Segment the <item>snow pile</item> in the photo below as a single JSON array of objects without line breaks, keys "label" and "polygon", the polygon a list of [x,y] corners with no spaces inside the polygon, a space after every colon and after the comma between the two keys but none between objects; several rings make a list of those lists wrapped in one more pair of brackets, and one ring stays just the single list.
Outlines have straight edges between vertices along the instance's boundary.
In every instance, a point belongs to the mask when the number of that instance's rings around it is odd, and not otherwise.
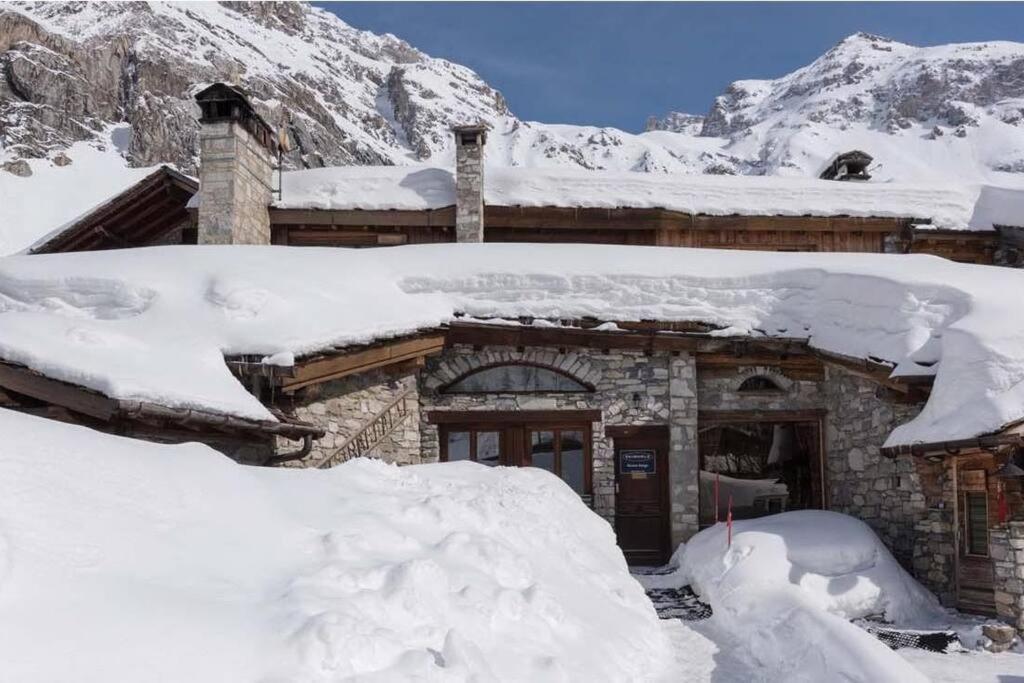
[{"label": "snow pile", "polygon": [[0,357],[55,378],[80,384],[118,399],[145,400],[176,407],[193,407],[262,419],[274,418],[227,370],[223,355],[307,354],[336,346],[360,344],[449,323],[455,316],[564,319],[701,321],[722,327],[717,335],[807,338],[813,347],[856,358],[881,358],[892,362],[899,375],[935,375],[933,390],[921,415],[890,434],[887,445],[965,438],[995,431],[1024,417],[1024,328],[1017,293],[1024,290],[1024,271],[959,264],[928,256],[770,253],[595,245],[445,244],[362,250],[262,247],[165,247],[119,251],[8,257],[0,261]]},{"label": "snow pile", "polygon": [[328,471],[247,468],[197,444],[162,446],[117,437],[0,410],[0,651],[4,681],[336,681],[340,680],[531,681],[656,681],[673,664],[669,644],[642,589],[630,576],[610,528],[558,479],[534,468],[486,468],[468,462],[400,468],[360,458]]},{"label": "snow pile", "polygon": [[[711,605],[717,625],[743,645],[745,656],[755,668],[767,669],[770,680],[813,681],[909,682],[926,680],[914,668],[871,635],[848,622],[853,618],[882,614],[889,620],[903,624],[934,622],[942,613],[935,598],[915,582],[900,566],[867,525],[858,520],[837,513],[820,511],[798,511],[735,523],[731,548],[727,543],[726,525],[720,524],[700,532],[676,553],[677,573],[661,578],[661,585],[691,585],[695,592]],[[647,582],[658,577],[644,577]]]},{"label": "snow pile", "polygon": [[[945,183],[926,184],[833,182],[809,178],[755,176],[675,175],[551,168],[493,168],[486,169],[484,186],[485,202],[492,205],[537,207],[548,206],[604,208],[660,208],[692,214],[722,215],[903,217],[932,220],[934,227],[952,229],[992,229],[993,225],[1016,225],[1024,223],[1024,189]],[[454,178],[451,169],[425,166],[405,167],[348,167],[313,169],[284,173],[282,197],[274,206],[297,209],[427,210],[455,204]]]}]

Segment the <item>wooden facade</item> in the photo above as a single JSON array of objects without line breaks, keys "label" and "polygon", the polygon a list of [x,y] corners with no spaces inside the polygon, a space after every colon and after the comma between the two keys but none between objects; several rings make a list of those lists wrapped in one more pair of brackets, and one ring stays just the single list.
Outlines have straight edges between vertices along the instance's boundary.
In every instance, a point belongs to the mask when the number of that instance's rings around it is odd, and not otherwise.
[{"label": "wooden facade", "polygon": [[[885,252],[887,240],[897,245],[910,244],[912,219],[796,216],[721,216],[695,215],[659,209],[608,209],[552,207],[514,207],[489,205],[485,207],[485,242],[621,244],[782,251],[822,251]],[[355,247],[454,242],[454,206],[426,211],[400,211],[271,209],[272,243],[284,245]],[[994,245],[994,237],[986,236]]]}]

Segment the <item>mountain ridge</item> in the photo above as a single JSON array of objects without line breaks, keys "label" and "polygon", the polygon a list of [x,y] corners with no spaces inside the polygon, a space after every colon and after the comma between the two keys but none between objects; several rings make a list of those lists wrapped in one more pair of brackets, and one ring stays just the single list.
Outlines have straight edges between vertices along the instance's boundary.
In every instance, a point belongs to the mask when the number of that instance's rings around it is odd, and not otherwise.
[{"label": "mountain ridge", "polygon": [[[548,123],[520,120],[502,94],[469,68],[428,55],[399,38],[356,29],[329,12],[302,3],[96,3],[19,1],[0,5],[0,206],[0,253],[17,250],[138,178],[140,169],[165,162],[194,174],[198,161],[198,110],[192,97],[204,85],[219,80],[241,84],[270,124],[286,129],[294,149],[282,160],[289,169],[341,165],[452,164],[451,125],[480,120],[490,127],[486,160],[498,166],[563,167],[636,172],[816,176],[836,153],[859,148],[874,156],[873,181],[952,182],[1024,188],[1024,44],[1003,41],[918,47],[862,32],[848,36],[809,64],[775,79],[733,81],[701,114],[674,113],[647,121],[646,132],[635,134],[608,127]],[[61,204],[44,201],[60,184]]]}]

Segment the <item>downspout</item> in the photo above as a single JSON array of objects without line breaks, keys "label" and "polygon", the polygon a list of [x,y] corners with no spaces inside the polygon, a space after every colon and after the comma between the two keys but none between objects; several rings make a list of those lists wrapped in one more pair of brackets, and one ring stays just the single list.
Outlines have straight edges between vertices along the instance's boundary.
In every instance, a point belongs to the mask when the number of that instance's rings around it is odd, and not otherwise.
[{"label": "downspout", "polygon": [[263,465],[270,466],[274,466],[293,461],[303,459],[311,452],[312,442],[312,435],[307,434],[303,436],[303,444],[298,450],[273,456],[266,461]]}]

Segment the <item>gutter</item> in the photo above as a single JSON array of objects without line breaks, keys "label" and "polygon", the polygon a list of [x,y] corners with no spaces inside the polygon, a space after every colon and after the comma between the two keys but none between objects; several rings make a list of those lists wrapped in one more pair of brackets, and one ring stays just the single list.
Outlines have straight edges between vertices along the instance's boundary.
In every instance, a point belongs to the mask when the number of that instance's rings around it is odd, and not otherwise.
[{"label": "gutter", "polygon": [[1002,433],[970,438],[936,442],[907,444],[889,447],[884,447],[879,450],[884,457],[895,457],[899,455],[909,455],[918,457],[939,458],[958,455],[963,451],[993,451],[1001,447],[1014,446],[1024,446],[1024,433]]},{"label": "gutter", "polygon": [[299,422],[259,420],[240,418],[229,415],[193,409],[177,409],[140,401],[118,400],[116,404],[116,412],[120,415],[131,418],[146,418],[170,420],[183,425],[193,424],[258,432],[286,437],[292,439],[321,438],[325,433],[324,429],[310,424]]}]

